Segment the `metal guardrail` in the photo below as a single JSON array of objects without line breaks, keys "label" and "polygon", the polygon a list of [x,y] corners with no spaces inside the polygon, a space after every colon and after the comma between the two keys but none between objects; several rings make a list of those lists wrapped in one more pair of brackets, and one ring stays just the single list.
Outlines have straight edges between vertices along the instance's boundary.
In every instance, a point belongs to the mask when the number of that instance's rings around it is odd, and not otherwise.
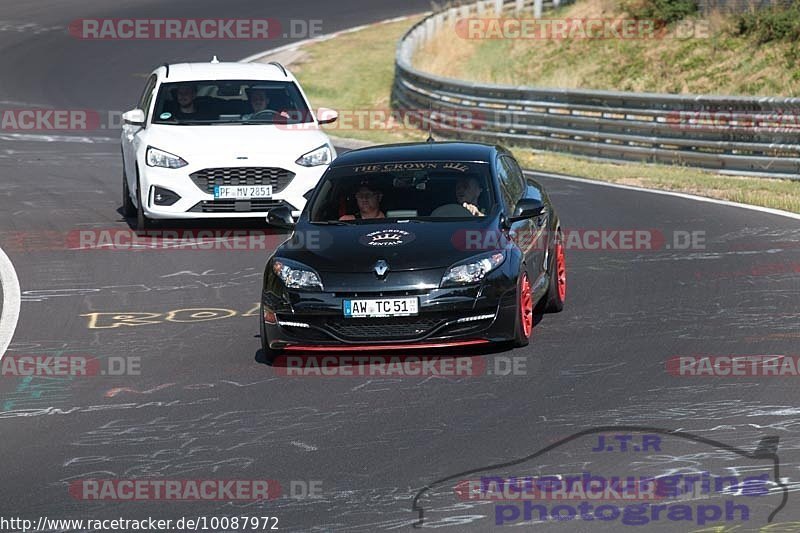
[{"label": "metal guardrail", "polygon": [[800,179],[800,98],[682,95],[506,86],[471,82],[445,78],[421,71],[412,66],[413,56],[428,39],[458,20],[478,16],[495,16],[503,11],[534,9],[526,17],[554,6],[552,1],[532,0],[485,0],[476,4],[448,8],[423,19],[407,32],[397,45],[392,102],[402,112],[421,115],[437,133],[450,138],[500,143],[628,162],[654,162],[699,167],[724,173]]}]

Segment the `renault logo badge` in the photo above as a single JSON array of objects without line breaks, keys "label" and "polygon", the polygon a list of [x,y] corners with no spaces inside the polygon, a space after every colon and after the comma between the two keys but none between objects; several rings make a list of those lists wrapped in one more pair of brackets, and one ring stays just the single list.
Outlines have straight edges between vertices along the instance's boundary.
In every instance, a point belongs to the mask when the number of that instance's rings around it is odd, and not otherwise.
[{"label": "renault logo badge", "polygon": [[389,269],[389,264],[384,260],[382,259],[377,261],[374,267],[374,270],[377,276],[382,277],[386,274]]}]

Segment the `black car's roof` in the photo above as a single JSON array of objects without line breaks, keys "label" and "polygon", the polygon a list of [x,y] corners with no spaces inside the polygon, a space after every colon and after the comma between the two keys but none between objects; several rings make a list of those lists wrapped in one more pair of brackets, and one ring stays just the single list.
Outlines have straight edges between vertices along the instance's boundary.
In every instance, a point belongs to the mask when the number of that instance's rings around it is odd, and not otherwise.
[{"label": "black car's roof", "polygon": [[347,152],[339,156],[331,163],[331,167],[379,163],[414,161],[473,161],[492,162],[494,155],[498,148],[493,145],[478,143],[456,142],[421,142],[419,143],[410,143],[386,145],[364,148]]}]

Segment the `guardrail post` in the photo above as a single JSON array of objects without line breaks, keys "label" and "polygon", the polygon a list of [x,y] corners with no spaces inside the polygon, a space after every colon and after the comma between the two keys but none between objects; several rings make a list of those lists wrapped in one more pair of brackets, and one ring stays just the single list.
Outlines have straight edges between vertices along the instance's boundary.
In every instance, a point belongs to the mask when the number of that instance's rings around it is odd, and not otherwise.
[{"label": "guardrail post", "polygon": [[524,9],[525,0],[516,0],[515,3],[515,10],[517,13],[521,13]]},{"label": "guardrail post", "polygon": [[534,5],[534,17],[539,20],[542,16],[542,0],[535,0]]},{"label": "guardrail post", "polygon": [[423,41],[425,42],[429,41],[432,37],[434,33],[434,18],[430,18],[424,22],[424,26]]},{"label": "guardrail post", "polygon": [[553,2],[554,8],[558,8],[560,6],[561,0],[553,0]]},{"label": "guardrail post", "polygon": [[495,0],[494,4],[495,6],[495,15],[499,17],[500,16],[502,15],[503,9],[503,0]]}]

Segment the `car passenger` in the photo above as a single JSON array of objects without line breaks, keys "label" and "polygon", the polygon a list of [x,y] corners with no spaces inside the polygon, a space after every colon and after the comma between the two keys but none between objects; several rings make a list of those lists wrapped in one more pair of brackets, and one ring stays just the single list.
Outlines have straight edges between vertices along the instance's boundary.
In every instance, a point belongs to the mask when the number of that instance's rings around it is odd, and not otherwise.
[{"label": "car passenger", "polygon": [[380,203],[384,195],[378,189],[371,185],[367,184],[361,184],[357,190],[355,195],[358,206],[358,212],[353,215],[348,214],[343,216],[338,220],[373,219],[385,218],[385,214],[380,208]]},{"label": "car passenger", "polygon": [[177,104],[177,108],[174,114],[178,119],[187,118],[195,118],[198,114],[198,110],[195,104],[196,92],[196,86],[189,84],[177,86],[175,94]]},{"label": "car passenger", "polygon": [[272,111],[277,116],[287,119],[289,118],[289,114],[285,111],[277,111],[269,108],[270,100],[266,89],[258,88],[248,88],[246,91],[248,98],[248,103],[253,113],[245,114],[241,117],[246,120],[251,118],[261,112],[266,111]]},{"label": "car passenger", "polygon": [[485,216],[485,214],[478,206],[478,199],[483,190],[477,178],[473,177],[464,177],[459,179],[456,184],[455,193],[457,202],[474,216]]}]

